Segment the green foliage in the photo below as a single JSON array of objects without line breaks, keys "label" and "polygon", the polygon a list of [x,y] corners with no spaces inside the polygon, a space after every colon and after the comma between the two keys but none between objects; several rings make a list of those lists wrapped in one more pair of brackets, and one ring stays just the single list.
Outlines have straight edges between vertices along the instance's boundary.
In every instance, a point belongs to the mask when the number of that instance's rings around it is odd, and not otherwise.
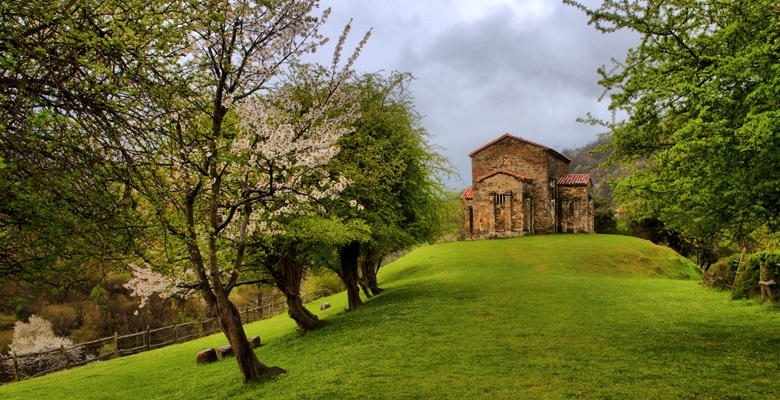
[{"label": "green foliage", "polygon": [[[766,383],[780,381],[780,359],[766,346],[776,337],[780,315],[761,306],[730,301],[727,294],[703,288],[694,280],[664,279],[679,272],[673,261],[682,259],[668,249],[639,239],[612,235],[542,235],[503,240],[446,243],[420,248],[379,271],[385,291],[353,312],[345,313],[346,297],[343,293],[310,303],[309,308],[330,325],[302,336],[296,333],[295,323],[284,315],[246,325],[247,335],[260,335],[266,344],[255,350],[262,359],[287,368],[291,373],[262,384],[244,386],[234,377],[235,361],[227,360],[208,365],[195,365],[195,352],[227,343],[223,334],[0,387],[0,398],[109,399],[314,399],[566,399],[644,398],[651,399],[714,398],[769,399],[780,394],[777,387]],[[327,300],[333,307],[319,312],[319,305]],[[84,381],[96,388],[85,393]],[[174,364],[176,379],[170,379]]]},{"label": "green foliage", "polygon": [[571,173],[587,173],[591,175],[593,184],[593,192],[595,197],[603,199],[611,203],[612,197],[609,181],[613,178],[624,177],[628,174],[624,167],[618,165],[606,163],[610,154],[609,150],[604,151],[604,147],[609,143],[609,136],[600,136],[596,140],[581,147],[569,150],[567,150],[561,152],[571,159],[569,169]]},{"label": "green foliage", "polygon": [[615,214],[609,201],[602,198],[594,198],[594,229],[596,233],[617,233],[617,221]]},{"label": "green foliage", "polygon": [[[407,88],[412,78],[410,74],[392,73],[387,76],[379,74],[365,74],[351,84],[351,91],[360,107],[360,117],[354,125],[356,131],[342,137],[339,142],[341,151],[331,163],[332,169],[352,182],[342,194],[342,201],[334,208],[341,215],[362,219],[371,227],[370,245],[379,256],[418,243],[429,241],[441,234],[442,221],[449,209],[445,205],[447,196],[441,181],[442,174],[448,173],[448,163],[426,140],[428,135],[419,123],[419,116],[415,111]],[[350,206],[349,201],[354,201],[359,207]]]},{"label": "green foliage", "polygon": [[90,298],[99,306],[105,306],[107,301],[108,293],[102,286],[96,285],[90,292]]},{"label": "green foliage", "polygon": [[310,293],[320,290],[326,290],[332,293],[337,293],[346,289],[343,282],[339,277],[339,276],[329,269],[322,269],[317,271],[304,281],[304,288],[303,292]]},{"label": "green foliage", "polygon": [[29,309],[26,300],[21,299],[16,302],[14,313],[15,320],[20,321],[26,322],[28,318],[33,314]]},{"label": "green foliage", "polygon": [[759,284],[760,278],[760,266],[765,266],[771,271],[769,276],[776,276],[780,271],[780,252],[774,251],[770,252],[760,252],[752,254],[746,259],[742,267],[738,271],[734,281],[734,285],[731,296],[735,299],[742,299],[753,298],[760,294],[760,288]]},{"label": "green foliage", "polygon": [[609,92],[612,111],[628,114],[626,121],[590,121],[610,128],[610,162],[631,164],[635,169],[630,176],[616,181],[613,191],[620,203],[640,199],[649,213],[659,218],[666,228],[692,240],[704,240],[720,233],[740,241],[762,226],[778,229],[780,204],[780,177],[775,169],[780,162],[780,61],[777,56],[780,51],[780,13],[775,0],[699,1],[604,1],[599,9],[589,9],[572,0],[564,1],[585,10],[596,28],[606,33],[625,28],[639,34],[642,42],[611,68],[600,68],[601,84]]},{"label": "green foliage", "polygon": [[25,281],[37,284],[44,282],[63,291],[76,284],[88,269],[104,267],[100,262],[128,250],[127,236],[141,224],[132,222],[124,212],[130,206],[125,187],[117,182],[123,170],[115,164],[123,157],[116,151],[116,144],[127,138],[146,134],[156,117],[156,104],[165,101],[178,90],[177,75],[164,72],[179,67],[175,58],[167,57],[173,49],[181,46],[186,34],[181,28],[183,3],[112,0],[104,1],[82,0],[59,2],[10,0],[0,5],[0,122],[0,227],[0,279]]},{"label": "green foliage", "polygon": [[734,282],[739,266],[739,253],[731,256],[722,258],[713,264],[704,274],[704,283],[711,287],[713,287],[725,290],[734,288]]}]

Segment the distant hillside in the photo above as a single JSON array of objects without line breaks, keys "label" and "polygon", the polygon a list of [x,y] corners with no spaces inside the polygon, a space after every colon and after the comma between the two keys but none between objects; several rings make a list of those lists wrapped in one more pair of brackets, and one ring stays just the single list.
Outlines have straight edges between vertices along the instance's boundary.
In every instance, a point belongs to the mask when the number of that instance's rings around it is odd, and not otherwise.
[{"label": "distant hillside", "polygon": [[625,177],[627,173],[623,168],[612,165],[604,167],[599,167],[608,159],[609,152],[598,152],[597,148],[609,142],[609,137],[601,137],[595,141],[581,147],[562,151],[563,154],[572,159],[570,166],[570,173],[591,173],[594,186],[594,192],[597,196],[611,201],[611,191],[607,181],[611,178]]}]

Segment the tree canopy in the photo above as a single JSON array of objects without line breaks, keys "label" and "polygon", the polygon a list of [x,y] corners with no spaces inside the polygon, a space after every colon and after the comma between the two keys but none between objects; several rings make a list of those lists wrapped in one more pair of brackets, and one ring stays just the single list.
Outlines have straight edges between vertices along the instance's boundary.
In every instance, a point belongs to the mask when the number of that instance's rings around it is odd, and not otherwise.
[{"label": "tree canopy", "polygon": [[[447,196],[440,178],[449,171],[449,164],[426,140],[427,132],[420,126],[419,117],[413,107],[408,89],[412,75],[394,72],[389,74],[364,74],[350,84],[348,89],[359,107],[359,117],[353,123],[354,131],[339,139],[341,150],[330,163],[331,169],[351,182],[331,206],[332,210],[342,217],[363,220],[371,228],[368,240],[344,248],[351,257],[360,257],[360,267],[363,277],[362,284],[367,295],[367,287],[376,292],[382,291],[376,284],[376,271],[383,257],[392,252],[434,239],[440,232],[446,207],[441,207]],[[350,294],[350,308],[359,305],[359,295],[352,279],[352,271],[344,270],[355,266],[356,260],[345,263],[343,251],[339,270]]]},{"label": "tree canopy", "polygon": [[780,8],[774,0],[704,0],[604,1],[599,8],[590,9],[575,1],[563,0],[585,11],[596,28],[605,33],[626,29],[639,33],[641,42],[611,67],[602,67],[600,84],[608,91],[613,111],[626,113],[628,118],[618,121],[589,121],[608,127],[611,140],[606,147],[612,151],[608,162],[633,164],[635,168],[628,178],[615,180],[614,191],[617,201],[624,202],[640,199],[644,213],[659,217],[666,226],[692,239],[703,239],[721,234],[740,241],[760,227],[778,228],[780,204],[780,113]]},{"label": "tree canopy", "polygon": [[187,88],[181,83],[177,58],[168,56],[185,47],[187,12],[180,2],[100,1],[82,0],[55,3],[32,0],[2,2],[0,17],[0,278],[63,286],[83,276],[84,267],[129,251],[128,235],[140,227],[127,211],[133,207],[114,167],[130,154],[118,154],[116,144],[126,138],[146,135],[164,111],[155,105],[167,102],[174,94]]}]

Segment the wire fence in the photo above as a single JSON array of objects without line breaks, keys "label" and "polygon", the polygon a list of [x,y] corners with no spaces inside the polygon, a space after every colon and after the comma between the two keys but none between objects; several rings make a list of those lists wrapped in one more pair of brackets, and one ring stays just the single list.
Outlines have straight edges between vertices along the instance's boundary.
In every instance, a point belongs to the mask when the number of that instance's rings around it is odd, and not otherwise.
[{"label": "wire fence", "polygon": [[[27,379],[99,361],[111,359],[138,353],[192,340],[220,332],[218,321],[214,318],[156,328],[130,334],[112,336],[70,346],[35,353],[17,354],[13,352],[7,355],[0,354],[0,384]],[[240,312],[242,323],[248,323],[268,318],[287,310],[286,299],[282,298],[253,308],[247,308]],[[331,294],[329,290],[318,290],[304,295],[303,300],[307,303]]]}]

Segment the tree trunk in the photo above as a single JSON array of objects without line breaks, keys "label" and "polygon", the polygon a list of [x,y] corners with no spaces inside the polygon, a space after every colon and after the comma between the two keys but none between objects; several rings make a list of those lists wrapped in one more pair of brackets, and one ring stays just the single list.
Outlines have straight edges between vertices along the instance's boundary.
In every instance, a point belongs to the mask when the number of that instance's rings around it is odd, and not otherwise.
[{"label": "tree trunk", "polygon": [[358,259],[360,251],[360,242],[353,242],[344,246],[340,251],[340,257],[341,269],[340,276],[347,289],[349,309],[353,310],[363,304],[358,287]]},{"label": "tree trunk", "polygon": [[732,282],[732,286],[736,284],[740,280],[740,276],[743,272],[747,264],[745,258],[746,258],[747,250],[746,246],[743,245],[741,251],[740,256],[737,262],[737,268],[735,274],[734,281]]},{"label": "tree trunk", "polygon": [[371,249],[365,251],[360,263],[360,267],[362,276],[361,285],[367,297],[371,297],[368,293],[369,289],[373,295],[377,295],[384,290],[378,287],[376,275],[378,270],[381,265],[381,256],[378,260],[377,254]]},{"label": "tree trunk", "polygon": [[371,298],[372,296],[369,290],[368,282],[365,277],[364,275],[363,277],[362,277],[358,279],[358,283],[360,288],[363,292],[366,297],[367,298]]},{"label": "tree trunk", "polygon": [[317,316],[310,312],[303,304],[301,297],[298,295],[292,295],[286,294],[286,298],[288,309],[288,314],[297,324],[299,331],[305,333],[324,326],[327,324],[324,320],[319,320]]},{"label": "tree trunk", "polygon": [[272,377],[287,372],[280,367],[269,367],[259,361],[249,344],[241,322],[239,311],[231,301],[225,296],[216,295],[215,311],[221,328],[233,350],[237,362],[241,371],[244,383],[251,381],[258,381]]},{"label": "tree trunk", "polygon": [[770,265],[764,262],[760,265],[759,274],[759,283],[762,297],[762,301],[767,302],[775,302],[775,296],[773,292],[773,288],[777,283],[775,279],[774,272],[770,269]]},{"label": "tree trunk", "polygon": [[373,263],[373,264],[369,266],[367,279],[369,288],[374,295],[377,295],[385,290],[379,287],[378,288],[377,277],[377,273],[381,265],[382,261],[382,257],[378,257],[380,258]]},{"label": "tree trunk", "polygon": [[308,332],[326,325],[326,322],[318,319],[319,318],[304,307],[301,295],[301,286],[303,278],[304,267],[297,261],[297,253],[294,247],[279,257],[272,257],[269,261],[267,268],[273,277],[275,286],[285,295],[288,308],[288,316],[295,321],[300,331],[304,333]]}]

